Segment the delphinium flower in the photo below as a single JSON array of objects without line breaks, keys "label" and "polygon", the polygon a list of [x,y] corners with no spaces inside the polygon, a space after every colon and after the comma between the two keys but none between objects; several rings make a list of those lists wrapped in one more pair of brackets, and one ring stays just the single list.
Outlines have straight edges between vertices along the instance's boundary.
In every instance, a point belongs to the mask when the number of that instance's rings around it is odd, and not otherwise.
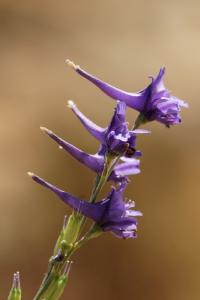
[{"label": "delphinium flower", "polygon": [[120,154],[127,157],[134,157],[141,156],[141,152],[135,149],[136,143],[136,135],[149,133],[149,131],[141,129],[131,130],[128,129],[128,124],[126,121],[126,103],[117,100],[117,105],[110,123],[108,127],[104,128],[97,125],[89,119],[79,110],[74,102],[70,100],[68,103],[69,108],[71,108],[74,113],[79,119],[85,128],[100,142],[103,147],[103,150],[117,155]]},{"label": "delphinium flower", "polygon": [[49,183],[43,179],[32,173],[28,173],[34,181],[49,189],[59,196],[59,198],[67,204],[76,211],[93,220],[101,227],[103,231],[110,231],[118,237],[123,238],[136,238],[137,222],[135,217],[142,215],[141,212],[133,210],[134,202],[132,201],[125,202],[123,196],[124,191],[126,187],[126,183],[120,184],[118,188],[113,187],[105,199],[95,203],[90,203],[86,201],[80,199],[64,191]]},{"label": "delphinium flower", "polygon": [[166,89],[163,82],[163,78],[165,73],[165,68],[161,68],[158,74],[155,78],[151,76],[152,81],[147,87],[140,91],[135,93],[127,92],[115,87],[88,73],[77,65],[75,65],[71,60],[67,60],[68,65],[72,66],[75,71],[82,76],[93,83],[99,88],[106,94],[115,100],[119,100],[124,102],[130,107],[140,112],[140,114],[136,121],[135,126],[136,128],[142,123],[150,121],[156,120],[164,124],[168,127],[171,125],[179,124],[181,120],[179,113],[181,107],[188,107],[188,104],[176,97],[170,94],[169,90]]},{"label": "delphinium flower", "polygon": [[[104,156],[101,152],[93,155],[94,154],[89,154],[85,152],[64,140],[65,139],[62,139],[50,130],[46,129],[48,128],[41,127],[41,130],[44,132],[55,141],[59,144],[59,146],[70,154],[76,159],[87,167],[93,171],[98,174],[102,174],[101,173],[104,167]],[[140,173],[139,164],[140,166],[140,162],[138,159],[132,158],[128,158],[124,157],[120,159],[124,162],[122,162],[116,165],[112,171],[109,177],[109,180],[112,180],[117,182],[120,181],[124,181],[128,175],[134,175]]]}]

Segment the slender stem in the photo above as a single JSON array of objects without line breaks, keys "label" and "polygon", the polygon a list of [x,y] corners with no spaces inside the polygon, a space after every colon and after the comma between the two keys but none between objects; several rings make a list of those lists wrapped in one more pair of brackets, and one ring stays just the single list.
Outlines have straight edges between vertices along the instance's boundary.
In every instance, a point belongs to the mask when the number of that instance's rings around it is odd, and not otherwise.
[{"label": "slender stem", "polygon": [[108,154],[108,155],[105,156],[105,159],[104,168],[96,186],[91,196],[90,201],[91,203],[95,202],[98,195],[106,182],[112,171],[115,165],[118,161],[120,157],[121,156],[115,156],[113,159],[113,156]]},{"label": "slender stem", "polygon": [[[89,202],[93,203],[95,202],[98,195],[109,177],[114,167],[118,161],[120,159],[121,155],[113,157],[114,156],[105,155],[105,159],[104,168],[100,177],[97,174],[96,180],[96,184],[93,189],[91,195]],[[76,242],[73,249],[73,253],[90,239],[95,229],[97,229],[98,233],[99,236],[102,232],[96,223],[93,223],[92,225],[86,234],[81,239]],[[86,220],[86,217],[83,216],[82,226],[81,231],[83,228],[84,224]]]},{"label": "slender stem", "polygon": [[[119,156],[114,156],[113,158],[113,155],[106,154],[105,157],[105,161],[103,170],[101,174],[101,176],[97,175],[95,181],[89,201],[90,203],[94,203],[96,200],[98,195],[102,189],[104,185],[109,177],[114,167],[120,158],[120,154]],[[79,235],[80,235],[83,229],[86,220],[86,216],[82,216],[82,220],[80,221],[81,223]]]}]

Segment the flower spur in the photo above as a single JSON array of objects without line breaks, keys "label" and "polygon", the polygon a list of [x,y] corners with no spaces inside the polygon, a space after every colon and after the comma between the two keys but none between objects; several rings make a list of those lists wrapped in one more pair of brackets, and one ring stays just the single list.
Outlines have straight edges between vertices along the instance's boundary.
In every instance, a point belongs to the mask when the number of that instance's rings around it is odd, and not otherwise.
[{"label": "flower spur", "polygon": [[98,224],[103,231],[110,231],[117,237],[126,239],[129,238],[135,238],[137,229],[137,222],[135,217],[142,216],[142,213],[138,211],[132,209],[134,206],[134,202],[130,201],[126,203],[123,197],[124,191],[126,187],[126,183],[120,184],[118,188],[111,187],[112,189],[105,199],[95,203],[90,203],[86,201],[80,199],[64,191],[49,183],[35,174],[28,172],[29,176],[31,176],[34,181],[47,188],[54,192],[62,201],[68,205],[74,210],[91,219]]},{"label": "flower spur", "polygon": [[[77,160],[96,173],[100,175],[103,169],[104,165],[104,156],[105,152],[104,149],[100,149],[99,153],[93,154],[89,154],[81,150],[58,136],[50,130],[44,127],[41,127],[41,130],[57,143],[59,144],[60,148],[66,151],[70,154]],[[121,160],[122,162],[117,164],[110,175],[109,180],[112,180],[116,182],[127,180],[127,176],[130,175],[134,175],[140,173],[140,169],[139,168],[140,162],[138,159],[132,158],[122,157]]]}]

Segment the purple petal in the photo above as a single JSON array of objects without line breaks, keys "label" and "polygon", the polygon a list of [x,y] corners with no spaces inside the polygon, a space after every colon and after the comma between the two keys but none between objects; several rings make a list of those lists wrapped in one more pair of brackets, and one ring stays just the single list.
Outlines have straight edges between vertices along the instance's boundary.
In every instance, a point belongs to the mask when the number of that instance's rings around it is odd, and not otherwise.
[{"label": "purple petal", "polygon": [[113,233],[116,237],[125,239],[132,238],[136,238],[137,236],[136,231],[121,231],[116,229],[111,231],[113,232]]},{"label": "purple petal", "polygon": [[153,80],[152,81],[153,92],[155,93],[159,93],[166,90],[164,84],[163,79],[165,72],[165,67],[162,67],[159,72],[156,78],[154,78],[152,77]]},{"label": "purple petal", "polygon": [[110,200],[107,204],[107,209],[103,219],[103,224],[107,223],[111,223],[110,222],[111,219],[113,223],[115,219],[118,222],[124,214],[125,209],[125,203],[123,200],[123,196],[124,190],[127,184],[125,183],[124,183],[120,185],[118,189],[113,189],[109,196]]},{"label": "purple petal", "polygon": [[137,221],[135,219],[131,218],[130,218],[126,217],[128,218],[123,218],[121,221],[117,222],[110,222],[108,225],[104,226],[105,230],[108,231],[117,229],[122,231],[123,230],[136,230],[137,228]]},{"label": "purple petal", "polygon": [[150,134],[151,132],[151,131],[143,129],[136,129],[132,131],[129,132],[132,133],[133,133],[137,135],[138,134]]},{"label": "purple petal", "polygon": [[172,99],[176,100],[179,106],[182,107],[188,108],[189,106],[190,105],[186,102],[174,96],[171,96]]},{"label": "purple petal", "polygon": [[143,216],[143,215],[140,211],[130,210],[131,209],[127,210],[127,217],[134,217]]},{"label": "purple petal", "polygon": [[120,132],[123,133],[125,133],[124,132],[120,130],[124,129],[125,132],[128,131],[128,129],[125,117],[126,117],[126,106],[125,102],[117,101],[117,105],[114,111],[114,113],[111,121],[110,124],[107,129],[107,132],[116,131],[119,127]]},{"label": "purple petal", "polygon": [[140,166],[140,161],[133,158],[129,159],[127,157],[126,162],[118,164],[114,169],[114,174],[115,172],[116,176],[125,176],[138,174],[140,173],[139,164]]}]

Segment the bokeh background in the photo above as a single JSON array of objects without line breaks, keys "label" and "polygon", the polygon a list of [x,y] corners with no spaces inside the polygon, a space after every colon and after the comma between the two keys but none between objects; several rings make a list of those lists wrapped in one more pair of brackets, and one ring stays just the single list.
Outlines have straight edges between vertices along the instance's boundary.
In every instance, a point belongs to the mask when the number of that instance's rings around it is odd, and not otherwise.
[{"label": "bokeh background", "polygon": [[[95,175],[59,149],[54,143],[40,132],[39,126],[46,126],[77,146],[92,153],[97,150],[98,144],[82,127],[66,106],[67,99],[73,99],[82,111],[100,125],[105,126],[112,114],[115,103],[109,99],[93,86],[76,74],[63,63],[66,58],[70,58],[87,70],[109,82],[129,91],[137,91],[149,83],[148,75],[156,74],[161,66],[165,65],[167,69],[165,81],[167,87],[177,96],[188,101],[191,108],[182,112],[183,124],[169,130],[160,124],[149,124],[146,128],[152,129],[152,135],[139,138],[138,148],[143,150],[142,167],[142,175],[135,176],[125,195],[136,200],[136,207],[144,213],[144,217],[140,218],[138,239],[124,241],[107,234],[87,244],[74,258],[74,263],[69,284],[63,299],[112,300],[132,299],[137,300],[198,300],[200,296],[199,278],[200,274],[200,206],[199,193],[200,141],[199,137],[200,121],[199,115],[200,105],[200,1],[178,1],[92,0],[77,1],[0,0],[0,7],[0,138],[1,142],[0,153],[0,285],[1,299],[6,299],[11,282],[12,273],[20,269],[22,279],[23,299],[32,299],[47,267],[47,261],[62,223],[63,216],[70,211],[54,195],[32,182],[25,172],[32,171],[76,195],[87,199]],[[133,111],[128,110],[128,119],[131,124],[136,115]]]}]

